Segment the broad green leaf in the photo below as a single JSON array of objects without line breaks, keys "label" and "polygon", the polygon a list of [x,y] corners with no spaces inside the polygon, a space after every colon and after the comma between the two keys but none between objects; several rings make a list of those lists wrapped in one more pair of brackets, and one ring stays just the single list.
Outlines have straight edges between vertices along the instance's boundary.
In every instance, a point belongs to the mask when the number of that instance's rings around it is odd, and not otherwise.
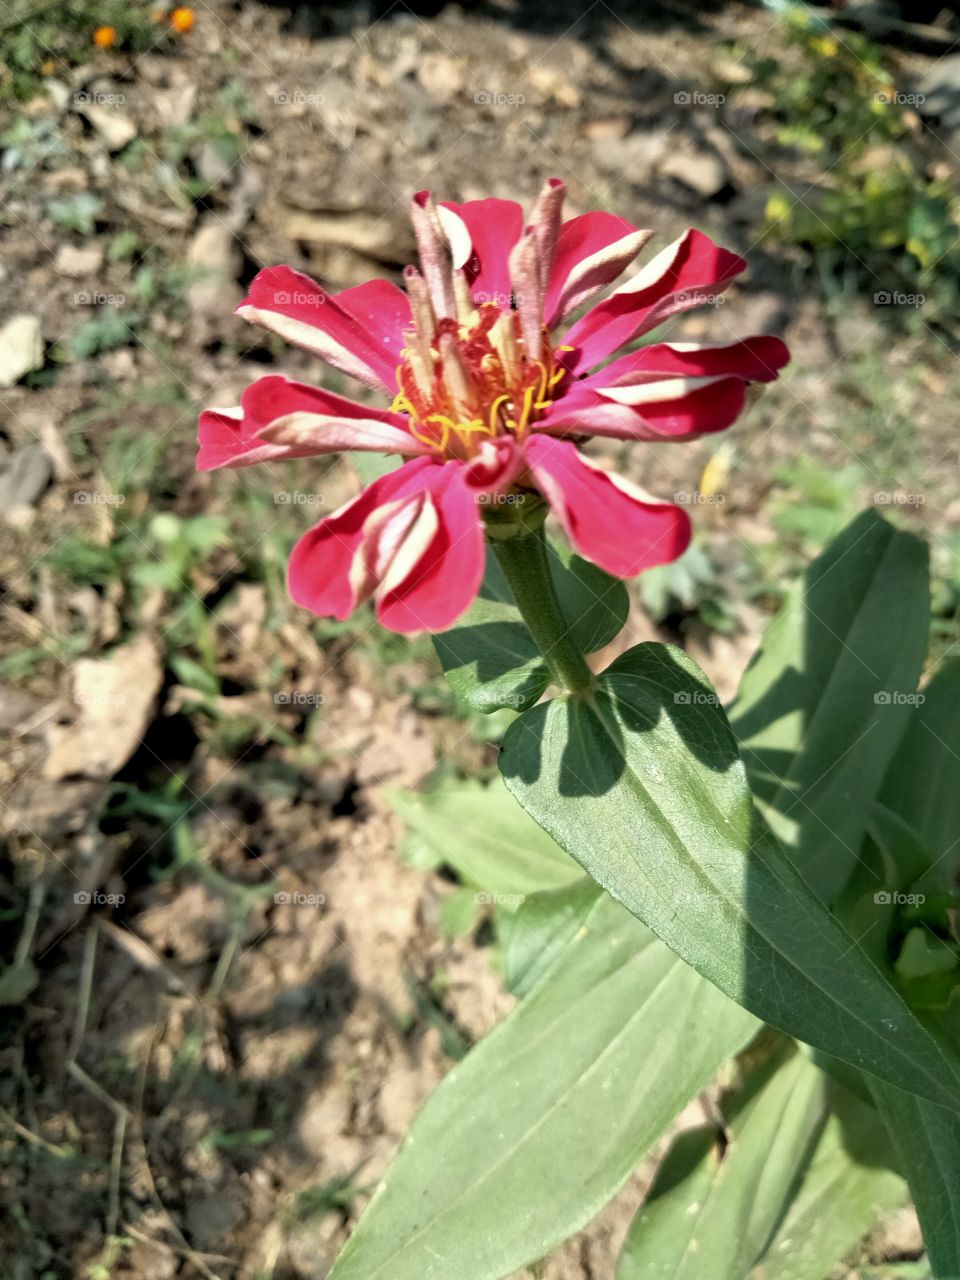
[{"label": "broad green leaf", "polygon": [[922,692],[923,701],[913,712],[906,732],[887,774],[881,796],[884,805],[893,810],[914,830],[929,853],[929,864],[922,869],[925,887],[945,889],[955,885],[960,862],[960,706],[960,661],[952,661],[942,667]]},{"label": "broad green leaf", "polygon": [[746,1008],[774,1026],[863,1069],[948,1106],[960,1107],[960,1071],[842,924],[813,895],[789,857],[757,820],[735,742],[716,696],[697,667],[681,651],[645,643],[624,654],[602,675],[591,697],[564,697],[524,712],[505,735],[499,764],[508,786],[530,815],[601,884],[692,966]]},{"label": "broad green leaf", "polygon": [[581,928],[603,890],[588,877],[582,876],[565,888],[536,894],[527,898],[514,915],[501,917],[498,932],[505,946],[507,987],[517,996],[524,996],[529,992]]},{"label": "broad green leaf", "polygon": [[883,1082],[873,1081],[871,1087],[904,1173],[907,1177],[920,1222],[924,1240],[936,1280],[956,1280],[960,1275],[960,1116]]},{"label": "broad green leaf", "polygon": [[[475,711],[490,712],[506,707],[520,710],[537,702],[547,687],[551,676],[521,617],[492,550],[488,549],[486,573],[478,600],[456,626],[434,637],[435,647],[454,693]],[[630,606],[625,584],[572,553],[565,544],[549,544],[551,574],[563,609],[581,649],[591,653],[607,645],[622,629]]]},{"label": "broad green leaf", "polygon": [[781,842],[796,850],[796,861],[810,885],[824,901],[831,902],[842,889],[856,862],[865,818],[908,721],[926,650],[929,624],[927,549],[919,539],[896,529],[872,511],[855,519],[809,568],[766,631],[759,652],[745,674],[730,716],[759,806]]},{"label": "broad green leaf", "polygon": [[904,1203],[907,1189],[902,1178],[890,1170],[890,1146],[874,1108],[840,1087],[831,1086],[829,1114],[784,1221],[760,1261],[749,1275],[749,1280],[824,1280],[841,1258],[862,1238],[884,1212]]},{"label": "broad green leaf", "polygon": [[648,1198],[631,1225],[617,1269],[616,1280],[712,1280],[744,1276],[763,1251],[783,1217],[802,1168],[813,1147],[826,1116],[827,1078],[798,1050],[777,1057],[776,1069],[752,1095],[728,1125],[729,1144],[721,1158],[713,1128],[690,1131],[675,1140]]},{"label": "broad green leaf", "polygon": [[[450,781],[427,793],[391,791],[388,798],[400,817],[437,864],[450,865],[463,880],[498,905],[517,906],[517,902],[497,902],[542,890],[560,887],[580,878],[581,870],[524,812],[497,779],[486,786],[476,781]],[[425,865],[424,848],[418,848],[414,854],[418,865]]]},{"label": "broad green leaf", "polygon": [[525,1000],[446,1077],[428,1101],[331,1273],[332,1280],[498,1280],[541,1257],[588,1222],[629,1176],[637,1162],[684,1105],[755,1032],[757,1023],[679,960],[605,893]]}]

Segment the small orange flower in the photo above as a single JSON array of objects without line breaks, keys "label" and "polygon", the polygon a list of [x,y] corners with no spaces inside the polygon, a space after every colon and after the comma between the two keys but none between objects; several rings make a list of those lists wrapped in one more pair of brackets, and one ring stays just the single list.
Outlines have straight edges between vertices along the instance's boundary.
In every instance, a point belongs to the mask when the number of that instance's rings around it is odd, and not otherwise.
[{"label": "small orange flower", "polygon": [[117,32],[115,28],[111,26],[101,26],[94,31],[93,38],[93,43],[99,48],[111,48],[117,43]]},{"label": "small orange flower", "polygon": [[195,19],[194,11],[190,8],[186,7],[178,7],[171,13],[170,18],[171,25],[174,30],[179,33],[184,33],[190,31],[194,25]]}]

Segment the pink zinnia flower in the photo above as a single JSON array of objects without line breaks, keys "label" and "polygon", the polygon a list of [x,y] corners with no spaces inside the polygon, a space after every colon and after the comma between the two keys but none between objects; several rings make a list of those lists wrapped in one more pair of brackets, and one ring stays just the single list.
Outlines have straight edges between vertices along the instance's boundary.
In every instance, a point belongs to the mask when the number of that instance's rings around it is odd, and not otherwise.
[{"label": "pink zinnia flower", "polygon": [[484,574],[484,507],[511,493],[537,492],[547,500],[578,553],[615,576],[628,577],[682,555],[690,536],[688,515],[673,503],[658,501],[583,456],[577,443],[587,436],[663,441],[688,440],[730,426],[744,405],[746,383],[772,381],[789,357],[784,343],[773,336],[716,344],[656,342],[600,367],[612,354],[673,315],[716,296],[747,264],[697,231],[690,229],[555,338],[556,326],[616,280],[652,235],[609,213],[596,211],[561,222],[564,187],[556,178],[546,184],[525,227],[521,205],[501,198],[436,205],[427,191],[413,196],[412,213],[421,266],[405,270],[406,291],[380,279],[332,295],[290,267],[266,268],[256,276],[238,314],[305,348],[345,373],[392,394],[391,408],[372,408],[317,387],[270,375],[249,386],[239,408],[206,410],[200,417],[198,467],[204,470],[352,450],[394,453],[409,459],[307,533],[292,551],[288,580],[294,601],[320,615],[344,619],[362,602],[373,597],[381,624],[396,631],[442,630],[452,625],[475,599]]}]

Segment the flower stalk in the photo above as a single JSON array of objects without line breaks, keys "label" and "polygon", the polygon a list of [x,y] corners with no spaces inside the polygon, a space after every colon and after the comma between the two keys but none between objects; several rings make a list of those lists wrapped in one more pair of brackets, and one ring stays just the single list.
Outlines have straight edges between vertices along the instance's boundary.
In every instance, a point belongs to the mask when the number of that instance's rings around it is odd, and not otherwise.
[{"label": "flower stalk", "polygon": [[548,550],[542,522],[533,529],[511,537],[492,537],[491,543],[524,622],[557,682],[572,693],[583,694],[593,688],[594,677],[575,639],[570,625],[562,610],[549,568]]}]

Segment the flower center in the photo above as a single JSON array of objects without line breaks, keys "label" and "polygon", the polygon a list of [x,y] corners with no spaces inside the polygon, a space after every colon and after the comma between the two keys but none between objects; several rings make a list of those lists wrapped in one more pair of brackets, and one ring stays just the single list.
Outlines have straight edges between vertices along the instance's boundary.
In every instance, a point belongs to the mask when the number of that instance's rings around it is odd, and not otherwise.
[{"label": "flower center", "polygon": [[408,414],[411,433],[446,457],[468,459],[475,457],[485,440],[511,434],[521,441],[534,421],[552,404],[556,387],[567,371],[557,364],[548,334],[543,332],[538,359],[532,360],[527,356],[518,312],[489,301],[476,308],[458,298],[458,318],[436,319],[415,307],[415,326],[404,333],[407,343],[397,373],[398,391],[392,410]]}]

